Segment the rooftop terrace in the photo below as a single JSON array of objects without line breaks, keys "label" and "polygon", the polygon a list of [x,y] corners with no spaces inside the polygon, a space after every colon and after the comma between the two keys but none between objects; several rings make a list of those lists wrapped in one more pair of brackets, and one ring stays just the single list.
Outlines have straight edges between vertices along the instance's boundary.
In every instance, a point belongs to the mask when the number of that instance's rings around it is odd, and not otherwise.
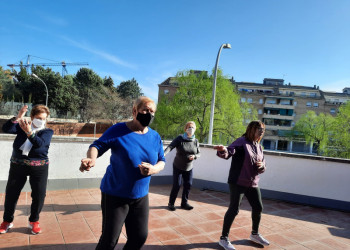
[{"label": "rooftop terrace", "polygon": [[[23,249],[68,250],[94,249],[101,233],[100,189],[77,189],[68,190],[48,191],[45,205],[40,220],[43,233],[38,235],[32,235],[27,227],[28,217],[31,201],[30,192],[22,192],[15,215],[14,227],[6,234],[0,236],[0,249]],[[195,207],[191,212],[179,209],[173,212],[166,210],[171,185],[156,185],[150,187],[150,210],[149,233],[148,239],[143,249],[221,249],[217,243],[220,235],[223,218],[229,202],[229,195],[225,193],[205,190],[193,189],[190,194],[190,203]],[[267,249],[350,249],[350,213],[348,213],[264,199],[264,210],[260,229],[262,234],[272,243]],[[243,200],[240,212],[231,228],[230,239],[237,249],[259,249],[263,247],[248,240],[251,228],[250,207],[247,201]],[[121,249],[126,241],[125,231],[124,229],[116,249]],[[1,203],[3,205],[4,194],[0,194]],[[3,209],[1,204],[0,215],[2,218]],[[177,204],[181,204],[178,199]]]}]

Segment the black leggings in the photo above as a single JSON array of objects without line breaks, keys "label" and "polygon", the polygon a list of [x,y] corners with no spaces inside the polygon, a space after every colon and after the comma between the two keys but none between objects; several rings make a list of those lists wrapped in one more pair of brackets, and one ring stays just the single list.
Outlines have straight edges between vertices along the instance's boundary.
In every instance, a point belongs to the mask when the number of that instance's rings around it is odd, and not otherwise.
[{"label": "black leggings", "polygon": [[125,221],[125,225],[127,237],[127,241],[123,249],[126,250],[136,250],[141,249],[147,239],[148,233],[149,200],[148,195],[138,199],[130,199],[113,196],[103,193],[102,194],[101,204],[103,217],[102,226],[102,234],[95,250],[113,250],[118,242],[119,237],[124,223]]},{"label": "black leggings", "polygon": [[27,180],[27,176],[29,176],[29,180],[32,191],[31,193],[32,201],[31,207],[31,211],[29,219],[30,222],[35,222],[39,220],[39,215],[43,207],[46,195],[46,191],[48,175],[48,165],[38,166],[29,166],[21,164],[17,164],[11,163],[10,167],[9,176],[6,188],[6,192],[4,208],[3,220],[7,222],[12,222],[14,219],[14,214],[18,199],[23,188]]},{"label": "black leggings", "polygon": [[174,205],[176,199],[180,188],[182,183],[182,178],[183,180],[183,189],[181,205],[184,205],[188,203],[189,193],[191,189],[193,180],[193,169],[186,171],[178,169],[175,167],[173,167],[173,184],[169,199],[169,203]]},{"label": "black leggings", "polygon": [[244,195],[246,196],[252,208],[252,232],[258,233],[259,226],[261,218],[261,215],[263,208],[260,189],[257,187],[245,187],[234,184],[229,183],[230,191],[230,204],[228,209],[225,215],[224,220],[222,232],[222,237],[228,237],[230,230],[232,224],[235,218],[239,211],[239,207],[241,202]]}]

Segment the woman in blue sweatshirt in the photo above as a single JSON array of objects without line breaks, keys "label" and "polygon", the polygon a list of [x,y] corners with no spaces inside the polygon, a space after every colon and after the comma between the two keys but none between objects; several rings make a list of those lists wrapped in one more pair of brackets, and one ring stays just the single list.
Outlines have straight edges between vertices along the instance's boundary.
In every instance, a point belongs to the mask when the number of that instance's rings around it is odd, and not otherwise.
[{"label": "woman in blue sweatshirt", "polygon": [[136,250],[141,248],[147,239],[148,231],[149,202],[148,197],[149,186],[151,175],[158,173],[164,168],[165,162],[163,147],[160,135],[155,131],[148,127],[153,120],[156,109],[154,101],[147,97],[140,97],[135,102],[132,110],[133,120],[116,124],[109,128],[102,136],[91,145],[87,153],[87,158],[82,159],[80,171],[88,171],[95,166],[95,162],[98,157],[104,154],[107,150],[111,149],[110,165],[107,168],[100,187],[102,194],[101,204],[103,220],[102,223],[102,234],[96,249],[99,250],[105,250],[114,249],[117,244],[124,222],[128,239],[123,249],[128,250]]},{"label": "woman in blue sweatshirt", "polygon": [[6,133],[17,134],[13,144],[13,149],[10,166],[9,176],[6,188],[6,192],[4,208],[3,221],[0,227],[0,234],[6,233],[13,226],[14,214],[17,202],[20,195],[21,191],[25,184],[28,176],[32,192],[31,194],[32,200],[29,222],[29,227],[34,235],[42,232],[39,223],[39,215],[43,207],[46,194],[46,190],[48,175],[49,160],[48,157],[48,151],[53,133],[52,129],[45,128],[46,120],[51,111],[44,105],[37,105],[32,108],[30,116],[31,120],[27,120],[23,118],[28,109],[28,105],[24,105],[20,110],[17,116],[9,120],[3,125],[2,130]]}]

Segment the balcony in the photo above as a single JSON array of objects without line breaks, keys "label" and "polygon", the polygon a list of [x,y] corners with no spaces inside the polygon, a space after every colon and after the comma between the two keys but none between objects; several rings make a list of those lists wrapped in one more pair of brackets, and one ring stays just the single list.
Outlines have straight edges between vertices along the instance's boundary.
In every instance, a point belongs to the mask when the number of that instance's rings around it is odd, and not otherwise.
[{"label": "balcony", "polygon": [[291,130],[292,128],[291,126],[287,126],[271,125],[265,125],[266,130]]},{"label": "balcony", "polygon": [[289,105],[277,104],[273,104],[265,103],[264,106],[264,108],[270,108],[285,109],[293,109],[294,111],[295,107],[293,105]]},{"label": "balcony", "polygon": [[[271,243],[270,249],[350,249],[350,198],[348,192],[350,185],[348,179],[350,175],[349,160],[266,151],[267,172],[261,175],[260,187],[262,191],[264,207],[260,231]],[[50,149],[50,166],[47,198],[40,220],[44,233],[32,236],[26,226],[31,203],[30,190],[27,183],[20,198],[15,215],[14,227],[6,234],[0,236],[0,248],[7,249],[94,249],[101,232],[101,219],[99,182],[110,159],[107,153],[98,159],[96,167],[88,173],[79,173],[78,167],[92,139],[86,138],[74,138],[54,137]],[[229,203],[228,187],[226,183],[231,160],[224,160],[217,157],[211,146],[201,145],[202,156],[195,161],[194,174],[194,187],[190,194],[190,202],[195,208],[191,211],[186,211],[179,208],[173,212],[166,210],[171,186],[172,162],[175,155],[175,149],[166,156],[166,167],[160,174],[153,176],[150,191],[150,212],[148,240],[142,249],[220,249],[217,243],[220,236],[223,218]],[[261,249],[262,247],[248,240],[251,227],[250,206],[245,198],[242,203],[240,212],[231,228],[230,239],[237,249]],[[0,159],[4,164],[0,171],[0,186],[4,191],[9,167],[6,163],[11,155],[13,135],[0,135],[0,145],[2,152]],[[116,249],[121,249],[127,240],[124,227]],[[4,194],[0,194],[2,205],[4,200]],[[181,204],[179,198],[175,205]],[[0,209],[2,215],[3,205]]]},{"label": "balcony", "polygon": [[263,118],[272,119],[288,120],[292,120],[290,121],[294,120],[294,116],[290,116],[277,114],[268,114],[264,113],[263,116]]}]

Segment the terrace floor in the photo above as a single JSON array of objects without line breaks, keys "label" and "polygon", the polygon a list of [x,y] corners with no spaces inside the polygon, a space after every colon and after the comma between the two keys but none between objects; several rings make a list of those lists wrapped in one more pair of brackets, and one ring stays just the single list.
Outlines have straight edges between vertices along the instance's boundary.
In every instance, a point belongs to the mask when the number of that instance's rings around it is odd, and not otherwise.
[{"label": "terrace floor", "polygon": [[[94,249],[101,233],[100,189],[80,189],[78,190],[48,191],[45,205],[41,215],[40,222],[43,232],[38,235],[32,235],[27,227],[28,216],[31,200],[30,193],[22,193],[16,209],[14,227],[6,234],[0,235],[0,249],[34,249],[57,250],[66,249],[71,250]],[[229,195],[225,193],[193,189],[190,194],[190,203],[195,207],[191,212],[179,209],[173,212],[167,210],[168,197],[171,186],[150,186],[150,210],[149,235],[146,244],[142,249],[160,250],[173,249],[222,249],[217,243],[220,236],[223,219],[229,200]],[[350,249],[350,213],[329,210],[263,199],[264,211],[261,222],[260,231],[272,244],[265,249],[333,249]],[[263,247],[248,240],[250,234],[251,222],[249,205],[245,199],[242,203],[240,212],[231,228],[230,238],[236,249],[259,249]],[[121,250],[126,240],[124,228],[116,248]],[[0,194],[1,205],[4,199],[4,194]],[[3,204],[0,209],[1,218],[3,211]]]}]

